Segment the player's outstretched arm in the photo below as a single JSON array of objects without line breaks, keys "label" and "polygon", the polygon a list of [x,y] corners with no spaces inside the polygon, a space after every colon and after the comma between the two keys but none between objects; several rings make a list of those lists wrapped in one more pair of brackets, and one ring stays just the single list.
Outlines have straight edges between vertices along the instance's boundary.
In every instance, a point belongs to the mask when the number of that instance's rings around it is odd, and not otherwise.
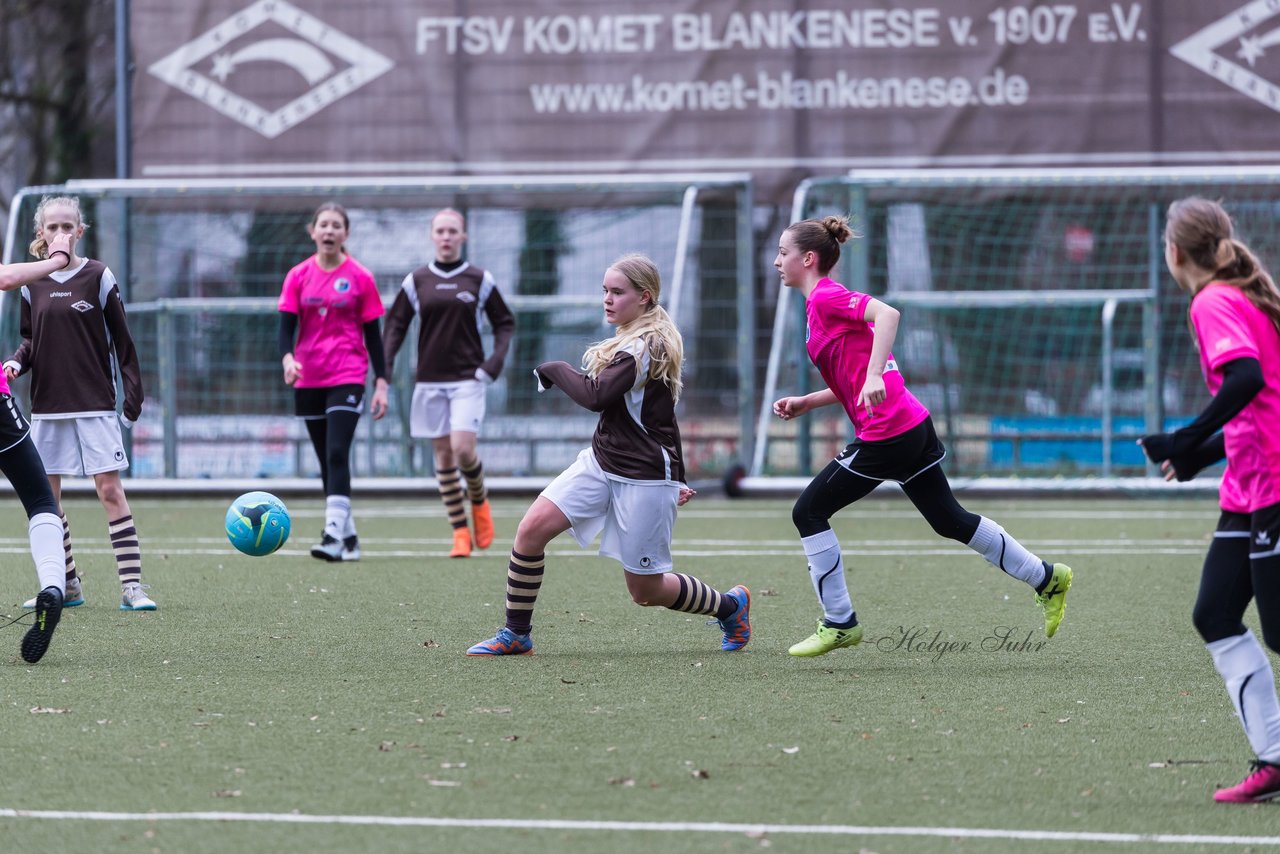
[{"label": "player's outstretched arm", "polygon": [[45,277],[52,273],[65,268],[70,263],[70,235],[60,234],[49,244],[48,251],[49,257],[38,261],[18,263],[0,266],[0,290],[6,291],[16,289]]}]

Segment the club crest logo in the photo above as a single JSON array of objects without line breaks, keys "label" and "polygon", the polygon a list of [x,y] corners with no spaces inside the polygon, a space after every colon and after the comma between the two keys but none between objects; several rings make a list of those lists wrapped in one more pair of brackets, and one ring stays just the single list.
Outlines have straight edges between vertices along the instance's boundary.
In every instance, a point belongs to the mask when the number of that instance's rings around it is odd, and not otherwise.
[{"label": "club crest logo", "polygon": [[1280,19],[1280,4],[1272,0],[1253,0],[1174,45],[1169,51],[1176,57],[1242,94],[1280,113],[1280,85],[1271,80],[1280,81]]},{"label": "club crest logo", "polygon": [[90,303],[84,300],[80,300],[70,306],[80,313],[83,313],[94,310],[94,306]]},{"label": "club crest logo", "polygon": [[339,278],[334,282],[333,287],[336,292],[341,293],[347,293],[351,287],[351,282],[345,278]]},{"label": "club crest logo", "polygon": [[[259,0],[148,67],[149,73],[271,140],[390,70],[395,65],[390,59],[283,0]],[[262,100],[275,102],[264,106]]]}]

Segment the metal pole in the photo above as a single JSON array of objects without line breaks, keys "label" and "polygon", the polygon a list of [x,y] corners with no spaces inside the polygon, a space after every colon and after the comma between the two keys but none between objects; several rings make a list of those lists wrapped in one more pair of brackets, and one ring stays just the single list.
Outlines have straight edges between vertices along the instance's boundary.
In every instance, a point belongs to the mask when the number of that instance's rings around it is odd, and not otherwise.
[{"label": "metal pole", "polygon": [[[1159,313],[1159,291],[1161,278],[1164,268],[1163,234],[1160,221],[1161,213],[1159,205],[1153,203],[1149,208],[1148,231],[1149,249],[1148,282],[1149,298],[1143,305],[1143,315],[1145,408],[1145,430],[1147,434],[1162,432],[1165,414],[1163,410],[1162,376]],[[1158,476],[1158,467],[1147,461],[1147,472],[1149,476]]]},{"label": "metal pole", "polygon": [[[766,371],[765,383],[751,456],[752,461],[748,474],[754,478],[764,474],[768,427],[772,416],[772,401],[777,389],[784,347],[790,291],[779,284],[770,349]],[[794,192],[791,218],[790,222],[798,221],[805,209],[810,188],[814,183],[814,179],[806,178],[801,181]]]},{"label": "metal pole", "polygon": [[176,369],[177,349],[174,314],[162,305],[156,317],[157,326],[158,350],[162,355],[159,368],[160,396],[163,413],[163,449],[165,478],[176,478],[178,472],[177,449],[177,374]]},{"label": "metal pole", "polygon": [[[115,12],[116,120],[116,178],[127,179],[131,177],[131,115],[130,10],[130,0],[116,0]],[[131,247],[131,204],[127,197],[121,199],[116,207],[119,216],[117,283],[122,297],[126,303],[132,298]],[[132,431],[124,431],[123,441],[129,460],[133,459]],[[167,449],[170,437],[166,434],[166,466],[169,460]]]},{"label": "metal pole", "polygon": [[689,185],[683,195],[681,213],[678,229],[671,284],[666,301],[666,308],[673,321],[678,324],[681,309],[682,297],[688,263],[689,241],[699,188],[697,185]]},{"label": "metal pole", "polygon": [[116,0],[115,13],[116,44],[115,49],[116,83],[116,178],[127,179],[131,173],[131,109],[130,100],[131,92],[130,33],[130,0]]},{"label": "metal pole", "polygon": [[736,233],[737,315],[739,450],[739,459],[744,460],[752,458],[753,421],[752,412],[755,389],[755,309],[754,278],[755,260],[752,222],[753,206],[752,183],[748,180],[739,185],[737,193]]},{"label": "metal pole", "polygon": [[1113,364],[1113,334],[1114,320],[1118,304],[1115,299],[1105,301],[1102,313],[1102,401],[1102,477],[1109,477],[1112,472],[1113,422],[1113,402],[1112,397],[1114,389]]}]

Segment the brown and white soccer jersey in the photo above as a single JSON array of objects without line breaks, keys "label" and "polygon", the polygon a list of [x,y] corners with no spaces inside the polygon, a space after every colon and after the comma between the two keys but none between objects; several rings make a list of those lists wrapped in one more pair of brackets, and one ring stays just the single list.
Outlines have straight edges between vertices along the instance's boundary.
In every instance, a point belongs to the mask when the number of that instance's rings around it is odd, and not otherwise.
[{"label": "brown and white soccer jersey", "polygon": [[21,344],[7,362],[16,364],[20,375],[38,367],[33,375],[31,390],[31,420],[116,415],[116,371],[123,379],[124,395],[123,416],[132,423],[140,416],[144,397],[139,359],[127,326],[124,306],[114,275],[102,262],[88,258],[74,271],[60,271],[21,289]]},{"label": "brown and white soccer jersey", "polygon": [[[515,330],[515,320],[488,271],[467,263],[447,272],[432,262],[407,275],[386,318],[384,349],[389,373],[415,315],[419,319],[418,358],[415,378],[418,383],[445,383],[477,379],[476,370],[481,369],[493,380],[500,374]],[[481,333],[483,317],[488,318],[493,331],[493,352],[486,357]]]},{"label": "brown and white soccer jersey", "polygon": [[594,378],[583,375],[564,362],[548,362],[535,369],[543,384],[559,386],[573,401],[601,415],[592,440],[592,449],[601,468],[610,476],[631,481],[659,481],[682,483],[685,477],[679,428],[676,420],[674,395],[666,383],[648,379],[650,356],[643,340],[637,340],[618,352],[611,363]]}]

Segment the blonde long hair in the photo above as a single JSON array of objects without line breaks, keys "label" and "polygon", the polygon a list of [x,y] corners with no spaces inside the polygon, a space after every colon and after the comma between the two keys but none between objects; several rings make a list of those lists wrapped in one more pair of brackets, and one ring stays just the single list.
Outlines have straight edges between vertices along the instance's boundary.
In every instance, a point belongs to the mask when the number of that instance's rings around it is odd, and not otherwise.
[{"label": "blonde long hair", "polygon": [[643,340],[650,359],[648,379],[662,382],[670,388],[674,400],[678,402],[682,389],[683,338],[665,309],[658,304],[661,288],[660,275],[653,261],[643,254],[626,254],[616,260],[609,268],[622,274],[636,291],[650,294],[649,306],[636,320],[618,327],[614,336],[590,346],[583,355],[582,367],[590,377],[595,378],[612,362],[616,355],[637,340]]},{"label": "blonde long hair", "polygon": [[29,245],[28,253],[37,258],[43,259],[47,257],[48,245],[43,233],[45,211],[48,207],[59,204],[68,206],[74,209],[78,224],[87,229],[88,225],[84,220],[79,200],[75,197],[63,196],[44,196],[40,202],[36,210],[34,217],[35,238]]}]

